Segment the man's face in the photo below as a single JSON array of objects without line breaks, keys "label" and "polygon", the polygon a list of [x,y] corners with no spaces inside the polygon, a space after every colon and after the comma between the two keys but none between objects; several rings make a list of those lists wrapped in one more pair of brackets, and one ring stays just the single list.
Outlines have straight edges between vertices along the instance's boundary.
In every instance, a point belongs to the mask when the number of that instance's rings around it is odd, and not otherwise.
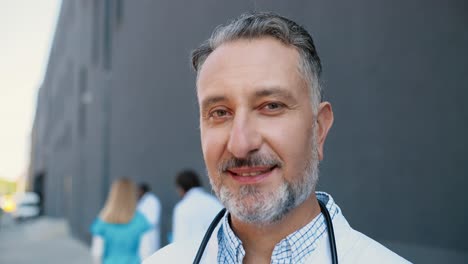
[{"label": "man's face", "polygon": [[225,44],[217,48],[206,60],[199,74],[197,82],[197,91],[200,108],[201,141],[204,158],[212,187],[220,199],[234,217],[249,222],[274,222],[308,198],[313,189],[317,179],[318,154],[314,138],[314,119],[308,86],[299,72],[299,54],[293,47],[287,46],[272,38],[262,38],[253,40],[239,40]]}]

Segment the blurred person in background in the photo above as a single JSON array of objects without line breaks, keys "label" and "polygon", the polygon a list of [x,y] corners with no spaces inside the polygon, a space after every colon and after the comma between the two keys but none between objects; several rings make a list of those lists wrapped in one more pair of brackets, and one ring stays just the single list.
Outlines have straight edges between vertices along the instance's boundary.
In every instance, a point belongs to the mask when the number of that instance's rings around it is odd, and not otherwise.
[{"label": "blurred person in background", "polygon": [[151,228],[151,224],[147,220],[141,213],[136,210],[137,200],[137,191],[133,182],[128,179],[122,178],[113,183],[105,204],[98,217],[91,226],[91,232],[93,236],[91,250],[92,255],[95,263],[112,264],[137,264],[141,263],[141,256],[139,256],[140,247],[148,247],[148,242],[143,238],[143,234]]},{"label": "blurred person in background", "polygon": [[148,243],[147,247],[141,247],[140,255],[143,259],[153,254],[156,250],[160,248],[160,227],[161,209],[161,205],[160,201],[156,195],[152,193],[149,184],[145,183],[141,183],[138,187],[138,199],[139,197],[137,208],[138,211],[143,214],[151,225],[151,229],[144,234],[144,240],[149,242]]},{"label": "blurred person in background", "polygon": [[218,200],[212,195],[204,191],[201,185],[198,175],[193,170],[185,170],[178,173],[175,180],[177,191],[182,199],[175,206],[173,214],[173,242],[179,242],[184,240],[188,240],[199,237],[205,233],[212,220],[222,208],[222,206]]}]

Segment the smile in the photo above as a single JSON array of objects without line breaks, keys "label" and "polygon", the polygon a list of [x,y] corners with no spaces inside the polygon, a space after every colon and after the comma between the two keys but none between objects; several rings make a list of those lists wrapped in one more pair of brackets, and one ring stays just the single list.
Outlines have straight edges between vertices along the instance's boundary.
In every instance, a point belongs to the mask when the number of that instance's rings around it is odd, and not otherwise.
[{"label": "smile", "polygon": [[235,180],[241,183],[245,184],[249,184],[258,183],[262,181],[266,178],[271,175],[272,171],[278,166],[273,166],[271,167],[245,167],[231,168],[227,170],[227,173]]}]

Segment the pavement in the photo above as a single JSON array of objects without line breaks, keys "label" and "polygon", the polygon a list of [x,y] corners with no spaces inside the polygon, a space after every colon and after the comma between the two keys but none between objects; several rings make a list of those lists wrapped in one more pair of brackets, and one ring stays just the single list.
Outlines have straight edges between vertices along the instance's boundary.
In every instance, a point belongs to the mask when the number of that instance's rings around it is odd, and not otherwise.
[{"label": "pavement", "polygon": [[79,264],[93,264],[92,259],[89,253],[89,248],[81,242],[71,237],[66,220],[47,217],[42,217],[20,223],[16,223],[7,213],[0,216],[0,263],[5,264],[20,264],[39,263],[56,264],[60,263]]}]

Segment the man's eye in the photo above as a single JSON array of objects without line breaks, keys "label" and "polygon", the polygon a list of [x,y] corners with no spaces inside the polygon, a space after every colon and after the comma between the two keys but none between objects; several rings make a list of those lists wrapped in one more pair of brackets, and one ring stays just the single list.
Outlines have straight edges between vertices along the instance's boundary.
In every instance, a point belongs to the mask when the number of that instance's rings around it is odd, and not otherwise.
[{"label": "man's eye", "polygon": [[280,103],[274,102],[271,103],[265,104],[263,108],[267,110],[278,110],[284,107],[284,105]]},{"label": "man's eye", "polygon": [[209,116],[212,117],[217,118],[221,118],[227,116],[229,114],[227,110],[222,109],[219,109],[212,111]]}]

